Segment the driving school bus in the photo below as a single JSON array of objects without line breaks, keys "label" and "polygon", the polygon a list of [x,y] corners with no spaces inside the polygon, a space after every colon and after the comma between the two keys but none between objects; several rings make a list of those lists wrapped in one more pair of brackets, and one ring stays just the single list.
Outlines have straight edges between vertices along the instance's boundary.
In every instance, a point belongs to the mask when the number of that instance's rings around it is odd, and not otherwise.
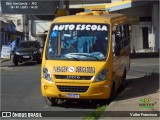
[{"label": "driving school bus", "polygon": [[100,11],[87,12],[89,13],[82,12],[75,15],[59,17],[53,20],[49,31],[47,36],[43,54],[41,70],[41,88],[42,94],[45,98],[47,105],[54,105],[58,99],[67,100],[71,99],[77,100],[81,99],[94,100],[101,100],[112,99],[120,86],[125,86],[126,82],[125,80],[126,74],[130,67],[130,46],[129,27],[127,17],[121,14],[110,14],[106,12]]}]

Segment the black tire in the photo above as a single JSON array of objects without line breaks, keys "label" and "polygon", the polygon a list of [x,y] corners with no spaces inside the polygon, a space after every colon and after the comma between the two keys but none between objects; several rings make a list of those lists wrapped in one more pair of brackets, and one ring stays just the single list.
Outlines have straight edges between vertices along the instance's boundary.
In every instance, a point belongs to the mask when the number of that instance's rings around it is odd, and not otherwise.
[{"label": "black tire", "polygon": [[16,60],[13,56],[13,62],[16,67],[18,64],[18,60]]},{"label": "black tire", "polygon": [[121,80],[121,87],[124,88],[125,88],[127,83],[126,82],[126,71],[125,69],[122,77]]},{"label": "black tire", "polygon": [[16,66],[18,66],[18,61],[15,61],[14,64]]},{"label": "black tire", "polygon": [[57,104],[57,103],[56,99],[55,99],[51,97],[45,97],[46,104],[49,106],[53,106]]},{"label": "black tire", "polygon": [[41,60],[42,61],[40,58],[38,61],[37,59],[37,64],[41,64]]},{"label": "black tire", "polygon": [[115,83],[113,83],[111,90],[110,97],[109,98],[109,102],[113,101],[117,94],[115,88]]}]

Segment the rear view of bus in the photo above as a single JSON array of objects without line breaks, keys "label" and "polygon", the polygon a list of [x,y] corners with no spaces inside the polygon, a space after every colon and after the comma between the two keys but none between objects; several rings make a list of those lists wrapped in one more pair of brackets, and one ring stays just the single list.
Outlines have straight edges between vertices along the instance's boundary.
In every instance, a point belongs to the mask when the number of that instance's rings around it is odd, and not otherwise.
[{"label": "rear view of bus", "polygon": [[[44,49],[42,62],[41,75],[41,88],[42,94],[45,98],[47,105],[54,105],[57,101],[59,99],[67,100],[74,99],[74,100],[79,99],[95,100],[96,99],[106,99],[111,98],[121,82],[118,80],[124,76],[119,73],[113,76],[113,58],[116,57],[113,53],[112,32],[112,27],[111,19],[110,15],[101,13],[103,12],[98,12],[99,14],[94,15],[94,13],[81,13],[73,16],[69,16],[61,17],[57,18],[53,21],[47,36],[46,43]],[[116,58],[122,58],[120,54]]]}]

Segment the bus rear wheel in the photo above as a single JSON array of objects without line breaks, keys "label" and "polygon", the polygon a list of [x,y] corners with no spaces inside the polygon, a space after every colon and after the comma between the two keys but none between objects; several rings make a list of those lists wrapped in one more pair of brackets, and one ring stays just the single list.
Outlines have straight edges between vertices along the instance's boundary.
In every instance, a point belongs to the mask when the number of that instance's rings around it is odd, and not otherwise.
[{"label": "bus rear wheel", "polygon": [[57,100],[51,97],[45,97],[46,104],[49,106],[53,106],[57,104]]},{"label": "bus rear wheel", "polygon": [[124,88],[125,88],[127,83],[126,82],[126,71],[125,69],[122,77],[121,80],[121,87]]}]

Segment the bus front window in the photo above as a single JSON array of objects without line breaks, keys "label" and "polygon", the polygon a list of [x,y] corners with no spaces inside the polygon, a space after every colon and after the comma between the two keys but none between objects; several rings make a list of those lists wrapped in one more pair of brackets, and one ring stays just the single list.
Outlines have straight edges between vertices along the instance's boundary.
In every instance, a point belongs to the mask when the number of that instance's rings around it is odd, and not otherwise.
[{"label": "bus front window", "polygon": [[[72,24],[72,29],[67,23],[68,27],[68,30],[64,23],[61,27],[58,23],[57,27],[58,25],[57,29],[55,26],[57,26],[54,24],[51,29],[47,45],[47,58],[50,59],[73,60],[105,60],[108,54],[108,44],[109,38],[108,25],[101,25],[93,24],[93,25],[83,24],[83,31],[79,26],[79,30],[77,27],[78,25],[80,26],[80,24]],[[73,30],[73,25],[75,26]],[[96,28],[97,25],[97,30]]]}]

